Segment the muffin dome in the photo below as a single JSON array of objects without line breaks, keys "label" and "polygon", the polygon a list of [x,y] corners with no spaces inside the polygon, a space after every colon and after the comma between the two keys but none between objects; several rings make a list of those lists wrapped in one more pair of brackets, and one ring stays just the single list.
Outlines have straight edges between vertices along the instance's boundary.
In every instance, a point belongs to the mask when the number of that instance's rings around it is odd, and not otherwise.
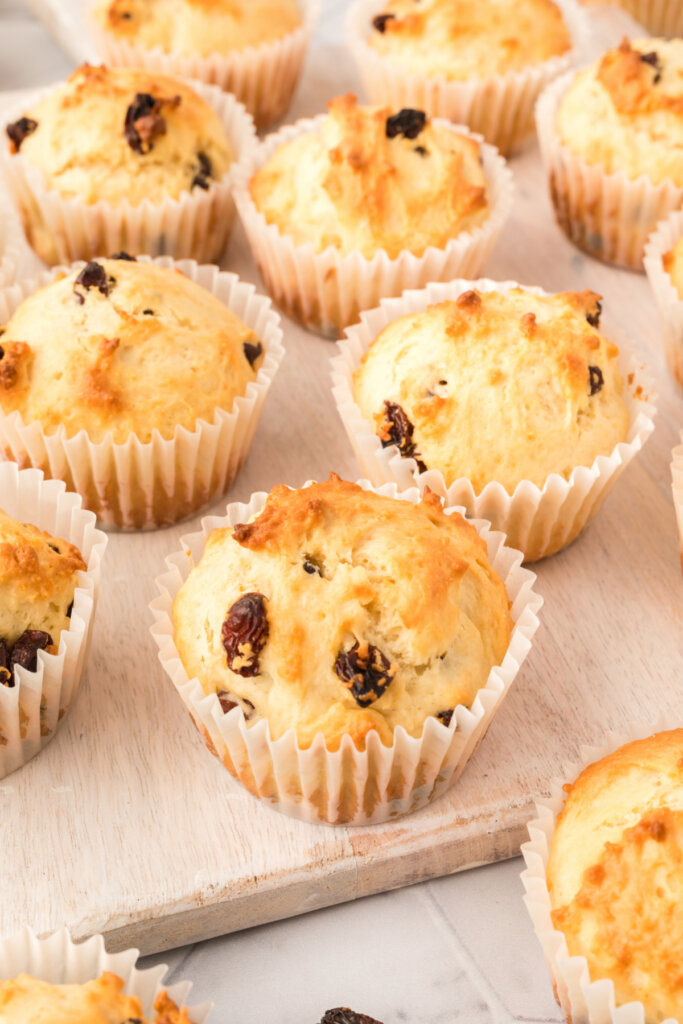
[{"label": "muffin dome", "polygon": [[345,733],[363,750],[367,733],[376,728],[382,743],[391,745],[397,725],[420,737],[426,717],[434,715],[447,725],[457,704],[470,705],[494,666],[502,662],[512,630],[505,585],[490,566],[484,541],[459,514],[445,515],[439,500],[428,492],[420,504],[380,496],[332,475],[327,482],[296,490],[276,486],[259,515],[252,522],[211,532],[201,559],[176,595],[173,607],[174,641],[189,678],[197,677],[207,694],[217,692],[225,712],[240,704],[249,724],[266,717],[273,740],[294,727],[300,747],[307,747],[321,731],[330,750],[337,749]]},{"label": "muffin dome", "polygon": [[119,258],[94,261],[57,279],[28,297],[15,311],[0,337],[0,410],[3,414],[19,411],[25,423],[37,421],[47,435],[63,424],[68,438],[84,429],[95,444],[110,431],[115,442],[125,442],[132,433],[146,443],[157,429],[164,438],[172,438],[177,425],[193,431],[198,419],[212,422],[216,408],[231,411],[235,398],[245,393],[248,383],[255,380],[262,357],[262,345],[252,330],[212,294],[177,271],[119,254]]},{"label": "muffin dome", "polygon": [[372,20],[368,42],[379,54],[388,58],[409,73],[443,77],[450,80],[464,80],[501,74],[537,64],[568,51],[571,45],[570,36],[559,7],[550,0],[490,0],[486,3],[476,0],[422,0],[418,6],[413,0],[390,0]]},{"label": "muffin dome", "polygon": [[683,730],[679,729],[632,742],[584,770],[570,788],[553,836],[547,872],[554,926],[566,936],[570,956],[586,956],[592,981],[611,979],[614,983],[617,1004],[642,1000],[647,1024],[656,1024],[671,1017],[683,1021],[683,922],[680,911],[683,901]]},{"label": "muffin dome", "polygon": [[254,203],[269,224],[274,224],[297,245],[311,243],[317,253],[332,245],[342,256],[358,250],[369,259],[380,249],[395,259],[404,249],[420,256],[428,246],[443,248],[450,239],[481,224],[489,215],[485,175],[480,162],[479,142],[442,124],[432,124],[421,111],[358,106],[354,96],[348,95],[330,101],[329,114],[318,131],[306,132],[278,148],[251,180],[250,190]]},{"label": "muffin dome", "polygon": [[618,49],[608,51],[598,62],[578,73],[561,101],[557,115],[556,127],[559,138],[570,150],[591,165],[599,165],[607,173],[624,172],[631,180],[645,174],[655,185],[669,180],[683,187],[683,40],[647,38],[631,43],[625,38]]},{"label": "muffin dome", "polygon": [[626,439],[629,418],[617,364],[618,348],[597,331],[601,308],[598,295],[592,292],[538,296],[517,287],[506,292],[469,290],[453,300],[428,307],[424,312],[405,315],[389,324],[371,344],[354,376],[354,397],[365,419],[369,421],[385,446],[395,444],[403,456],[416,458],[419,469],[440,470],[447,486],[461,477],[471,481],[476,493],[495,480],[512,493],[519,482],[527,479],[541,487],[551,472],[568,478],[577,465],[591,465],[598,454],[610,454],[617,443]]},{"label": "muffin dome", "polygon": [[207,56],[213,53],[229,53],[280,39],[297,28],[303,22],[297,0],[212,0],[211,4],[202,0],[97,0],[93,12],[97,24],[115,38],[151,49],[157,46],[169,53]]},{"label": "muffin dome", "polygon": [[76,70],[69,79],[6,128],[9,147],[42,173],[46,187],[57,191],[65,198],[77,197],[89,204],[102,200],[115,205],[126,201],[135,206],[146,199],[156,204],[192,189],[206,190],[226,173],[233,157],[218,114],[191,87],[179,80],[145,71],[85,65]]}]

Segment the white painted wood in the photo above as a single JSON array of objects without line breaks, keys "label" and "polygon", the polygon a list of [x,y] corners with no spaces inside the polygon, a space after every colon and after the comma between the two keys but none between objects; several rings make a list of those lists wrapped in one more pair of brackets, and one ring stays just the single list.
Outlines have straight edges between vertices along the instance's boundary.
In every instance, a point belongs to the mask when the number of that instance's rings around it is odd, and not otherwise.
[{"label": "white painted wood", "polygon": [[[358,830],[311,827],[278,815],[249,797],[207,752],[155,657],[147,609],[165,556],[198,521],[155,533],[110,536],[90,663],[78,702],[56,738],[38,758],[0,784],[0,933],[9,934],[26,921],[41,933],[66,923],[77,937],[103,930],[112,949],[135,944],[148,953],[516,854],[535,796],[548,793],[550,780],[577,758],[579,745],[598,741],[606,728],[622,729],[629,720],[653,720],[663,710],[682,715],[682,587],[669,475],[670,452],[683,422],[683,397],[665,372],[654,303],[645,277],[598,264],[575,251],[554,223],[535,147],[512,162],[519,196],[511,221],[486,271],[488,276],[539,285],[550,290],[592,288],[604,294],[606,312],[630,337],[657,377],[660,410],[655,434],[612,493],[594,524],[574,546],[537,567],[545,605],[535,646],[482,746],[453,790],[427,810],[387,826]],[[286,323],[287,356],[268,400],[249,460],[226,500],[246,500],[251,491],[323,477],[332,469],[352,479],[357,471],[331,399],[328,363],[333,346]],[[306,86],[294,116],[316,113],[323,99],[356,84],[340,50],[320,49],[308,66]],[[224,264],[249,279],[259,281],[238,229]]]}]

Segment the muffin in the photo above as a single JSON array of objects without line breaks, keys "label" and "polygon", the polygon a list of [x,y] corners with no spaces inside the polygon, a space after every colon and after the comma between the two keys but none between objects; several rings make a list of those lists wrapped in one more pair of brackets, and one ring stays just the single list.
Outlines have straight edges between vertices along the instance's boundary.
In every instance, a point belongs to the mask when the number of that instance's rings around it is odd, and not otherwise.
[{"label": "muffin", "polygon": [[199,0],[95,0],[90,9],[91,30],[100,55],[109,63],[190,77],[213,84],[236,95],[246,106],[260,127],[283,116],[289,106],[302,69],[307,47],[318,13],[318,0],[212,0],[211,4]]},{"label": "muffin", "polygon": [[662,329],[662,338],[667,365],[675,380],[683,387],[683,213],[676,211],[661,223],[650,237],[645,248],[644,264],[658,307]]},{"label": "muffin", "polygon": [[683,40],[647,39],[630,42],[625,38],[618,48],[607,52],[593,65],[553,84],[538,104],[538,127],[542,150],[549,175],[551,195],[558,221],[571,240],[593,256],[642,270],[643,245],[656,223],[683,202],[683,119],[681,103],[683,96]]},{"label": "muffin", "polygon": [[650,35],[679,36],[683,33],[683,0],[581,0],[585,4],[593,4],[597,2],[616,4],[627,12],[647,30]]},{"label": "muffin", "polygon": [[[265,312],[267,301],[252,299],[253,289],[211,267],[136,260],[121,253],[52,276],[42,289],[33,284],[5,293],[5,309],[12,313],[0,335],[0,435],[7,457],[40,466],[47,474],[63,478],[104,521],[120,526],[162,525],[187,515],[227,489],[245,456],[261,404],[281,352],[276,317]],[[41,430],[43,453],[27,437]],[[259,319],[266,331],[260,337],[252,327]],[[246,323],[231,307],[244,308]]]},{"label": "muffin", "polygon": [[168,250],[174,255],[217,260],[226,246],[231,220],[230,169],[253,138],[253,125],[239,105],[206,86],[191,86],[179,80],[151,72],[85,65],[77,69],[65,83],[40,95],[6,126],[5,164],[29,243],[44,261],[51,264],[96,256],[117,247],[147,247],[151,254]]},{"label": "muffin", "polygon": [[616,470],[626,464],[630,444],[636,452],[643,440],[634,436],[641,428],[646,437],[653,427],[638,418],[646,412],[644,387],[612,341],[600,331],[601,299],[595,292],[549,294],[508,284],[458,281],[403,296],[364,316],[364,322],[349,329],[333,371],[334,391],[339,411],[364,473],[375,482],[391,479],[403,488],[416,478],[443,496],[449,505],[464,505],[470,514],[486,517],[532,560],[554,553],[577,537]]},{"label": "muffin", "polygon": [[519,146],[533,129],[533,105],[544,85],[571,66],[585,29],[583,15],[573,2],[546,0],[498,0],[484,5],[478,0],[426,0],[417,6],[412,0],[389,0],[382,5],[374,0],[357,0],[349,10],[348,29],[351,47],[366,92],[373,103],[418,107],[432,115],[467,124],[507,155]]},{"label": "muffin", "polygon": [[266,286],[278,303],[303,325],[329,333],[337,332],[373,300],[424,280],[449,276],[465,264],[480,267],[509,209],[510,183],[502,161],[475,137],[444,122],[431,122],[421,110],[359,106],[353,94],[331,100],[327,117],[302,122],[264,142],[250,169],[242,166],[235,197]]},{"label": "muffin", "polygon": [[291,815],[335,824],[380,821],[423,805],[449,785],[472,752],[527,649],[519,629],[535,628],[535,602],[514,553],[502,548],[500,537],[442,510],[440,500],[427,492],[419,504],[416,490],[399,496],[391,486],[379,493],[341,480],[333,474],[327,482],[292,490],[282,486],[229,509],[227,518],[184,540],[185,550],[173,560],[173,572],[159,581],[163,598],[153,605],[157,622],[153,631],[166,667],[210,749],[248,790]]}]

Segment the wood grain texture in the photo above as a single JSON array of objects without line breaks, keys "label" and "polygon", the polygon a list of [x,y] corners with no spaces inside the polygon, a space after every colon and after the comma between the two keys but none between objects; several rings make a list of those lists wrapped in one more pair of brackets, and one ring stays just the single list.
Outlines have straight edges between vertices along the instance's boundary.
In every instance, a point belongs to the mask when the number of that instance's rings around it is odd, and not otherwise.
[{"label": "wood grain texture", "polygon": [[[111,534],[89,666],[78,702],[53,742],[38,758],[0,784],[1,934],[10,934],[26,921],[41,933],[66,923],[77,937],[103,930],[112,949],[135,944],[148,953],[516,854],[535,797],[549,793],[549,782],[576,761],[580,744],[599,741],[606,728],[621,729],[632,720],[654,721],[660,711],[682,714],[682,583],[669,473],[670,453],[683,420],[683,398],[665,371],[653,298],[644,276],[604,266],[578,253],[555,225],[536,147],[511,162],[519,190],[513,215],[486,271],[488,276],[539,285],[549,290],[592,288],[604,294],[606,315],[626,332],[657,378],[659,410],[654,436],[622,478],[588,532],[568,550],[537,566],[539,589],[546,601],[534,647],[481,747],[454,788],[430,808],[392,824],[356,830],[309,826],[281,816],[247,796],[205,749],[155,655],[147,607],[166,556],[200,520],[151,534]],[[246,500],[252,491],[324,477],[332,470],[353,479],[358,472],[331,398],[328,363],[334,346],[285,323],[287,355],[272,390],[248,462],[226,499],[210,510],[221,513],[227,500]],[[295,116],[317,113],[324,98],[354,87],[354,77],[339,50],[319,50],[311,62]],[[239,229],[225,258],[226,267],[259,281]]]}]

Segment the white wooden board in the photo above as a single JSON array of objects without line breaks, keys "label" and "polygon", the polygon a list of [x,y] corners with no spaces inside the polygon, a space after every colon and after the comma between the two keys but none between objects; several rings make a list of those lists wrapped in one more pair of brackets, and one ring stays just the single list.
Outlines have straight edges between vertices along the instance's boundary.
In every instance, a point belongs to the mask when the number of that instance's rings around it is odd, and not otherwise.
[{"label": "white wooden board", "polygon": [[[103,930],[112,949],[135,945],[148,953],[517,854],[535,798],[575,760],[580,744],[599,741],[605,730],[636,720],[654,721],[661,711],[683,715],[682,586],[669,473],[670,452],[683,420],[683,398],[665,371],[654,303],[645,277],[604,266],[575,251],[554,223],[536,149],[532,146],[512,163],[519,191],[513,215],[486,271],[489,276],[540,285],[549,290],[592,288],[604,294],[606,312],[632,339],[656,377],[660,397],[656,433],[618,485],[589,531],[568,550],[538,566],[538,587],[546,601],[535,646],[482,746],[453,790],[425,811],[391,824],[359,830],[312,827],[278,815],[248,796],[207,752],[156,658],[147,606],[166,555],[199,520],[153,534],[111,534],[89,668],[77,704],[52,743],[33,762],[0,783],[0,934],[10,934],[26,921],[42,933],[67,923],[76,937]],[[270,395],[250,458],[226,500],[246,500],[252,491],[324,477],[332,470],[353,479],[358,472],[331,399],[328,365],[334,346],[285,322],[288,353]],[[341,50],[320,49],[311,61],[295,115],[316,113],[325,99],[356,84]],[[232,242],[224,265],[259,282],[240,229]]]}]

